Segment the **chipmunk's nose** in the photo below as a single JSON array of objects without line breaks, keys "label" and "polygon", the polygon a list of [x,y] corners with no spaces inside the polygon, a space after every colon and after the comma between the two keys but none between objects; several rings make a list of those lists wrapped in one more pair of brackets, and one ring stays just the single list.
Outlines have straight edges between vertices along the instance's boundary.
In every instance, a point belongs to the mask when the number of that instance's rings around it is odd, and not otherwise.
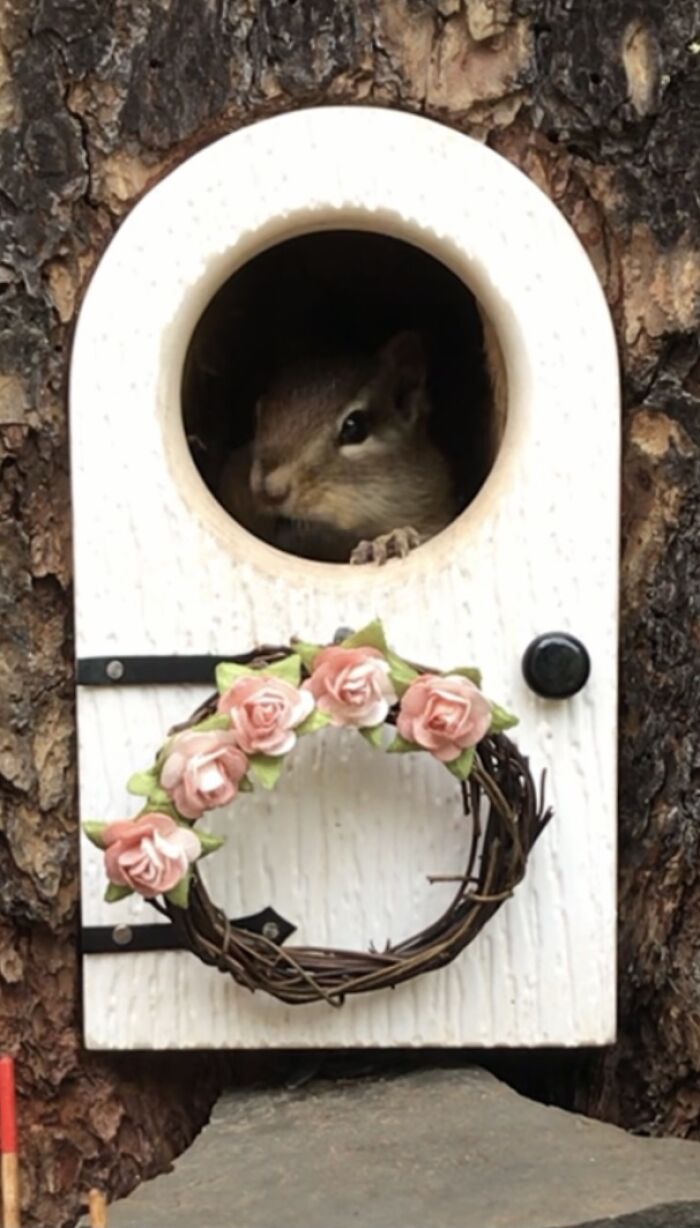
[{"label": "chipmunk's nose", "polygon": [[289,478],[283,467],[276,467],[268,470],[257,460],[252,464],[250,482],[253,493],[263,497],[269,504],[282,504],[288,497],[291,489]]},{"label": "chipmunk's nose", "polygon": [[269,503],[276,504],[283,504],[288,497],[290,492],[290,485],[287,479],[283,475],[279,475],[275,472],[265,478],[263,484],[263,492],[264,496]]}]

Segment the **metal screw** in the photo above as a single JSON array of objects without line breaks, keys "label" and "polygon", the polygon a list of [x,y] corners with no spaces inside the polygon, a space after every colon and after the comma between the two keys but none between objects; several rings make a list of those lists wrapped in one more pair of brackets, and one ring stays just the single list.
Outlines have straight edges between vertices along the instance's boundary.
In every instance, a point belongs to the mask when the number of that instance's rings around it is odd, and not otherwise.
[{"label": "metal screw", "polygon": [[119,946],[127,946],[133,941],[133,932],[131,927],[126,924],[119,924],[113,928],[112,934],[112,938],[115,944]]},{"label": "metal screw", "polygon": [[108,662],[105,668],[105,671],[108,678],[113,681],[118,681],[123,677],[125,670],[123,662],[119,660],[115,659]]},{"label": "metal screw", "polygon": [[345,639],[353,634],[353,629],[346,627],[339,627],[334,634],[333,640],[334,644],[340,644]]},{"label": "metal screw", "polygon": [[271,920],[263,924],[262,933],[267,939],[274,942],[278,940],[279,936],[279,928],[277,924]]}]

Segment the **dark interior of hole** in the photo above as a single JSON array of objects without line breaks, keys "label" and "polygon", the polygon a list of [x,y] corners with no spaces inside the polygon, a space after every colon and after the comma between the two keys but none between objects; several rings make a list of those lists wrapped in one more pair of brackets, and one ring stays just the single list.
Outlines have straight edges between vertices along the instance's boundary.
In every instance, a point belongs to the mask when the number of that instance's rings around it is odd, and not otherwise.
[{"label": "dark interior of hole", "polygon": [[378,1049],[369,1050],[307,1050],[246,1051],[244,1063],[237,1056],[231,1061],[227,1083],[232,1087],[249,1086],[299,1088],[319,1079],[346,1084],[350,1080],[362,1078],[388,1078],[423,1071],[481,1067],[525,1098],[569,1110],[576,1110],[576,1090],[596,1055],[596,1050],[555,1048],[531,1049]]},{"label": "dark interior of hole", "polygon": [[461,508],[474,497],[491,467],[495,447],[488,377],[482,353],[482,328],[474,297],[461,280],[440,262],[410,244],[378,234],[355,231],[323,231],[283,242],[257,256],[233,275],[212,299],[195,329],[185,365],[183,407],[185,426],[193,457],[206,484],[215,492],[219,473],[227,453],[253,438],[255,402],[275,374],[295,358],[340,351],[374,352],[393,335],[407,328],[420,333],[427,354],[429,390],[432,404],[431,433],[453,468]]}]

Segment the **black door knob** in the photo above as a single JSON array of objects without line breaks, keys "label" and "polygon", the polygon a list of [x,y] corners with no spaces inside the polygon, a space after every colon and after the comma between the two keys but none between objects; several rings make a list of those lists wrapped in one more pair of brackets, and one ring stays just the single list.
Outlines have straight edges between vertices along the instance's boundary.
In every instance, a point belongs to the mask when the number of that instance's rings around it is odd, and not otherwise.
[{"label": "black door knob", "polygon": [[589,677],[591,665],[589,655],[584,645],[573,635],[562,632],[550,632],[536,637],[527,648],[522,661],[523,675],[529,687],[537,694],[545,698],[560,699],[572,696],[582,689]]}]

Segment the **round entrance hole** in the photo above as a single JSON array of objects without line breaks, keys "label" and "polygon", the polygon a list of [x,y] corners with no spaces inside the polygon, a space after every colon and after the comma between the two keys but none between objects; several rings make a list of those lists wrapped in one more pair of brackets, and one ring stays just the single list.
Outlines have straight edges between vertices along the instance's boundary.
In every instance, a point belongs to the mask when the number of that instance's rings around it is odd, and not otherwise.
[{"label": "round entrance hole", "polygon": [[414,529],[423,541],[436,534],[467,507],[483,484],[495,460],[504,424],[504,408],[494,394],[494,369],[502,370],[493,335],[485,347],[484,321],[475,298],[461,279],[437,259],[402,239],[364,231],[337,230],[313,233],[283,241],[254,257],[231,276],[211,300],[194,329],[184,368],[182,397],[185,433],[200,476],[224,508],[246,529],[284,551],[320,561],[347,562],[358,543],[394,530]]}]

